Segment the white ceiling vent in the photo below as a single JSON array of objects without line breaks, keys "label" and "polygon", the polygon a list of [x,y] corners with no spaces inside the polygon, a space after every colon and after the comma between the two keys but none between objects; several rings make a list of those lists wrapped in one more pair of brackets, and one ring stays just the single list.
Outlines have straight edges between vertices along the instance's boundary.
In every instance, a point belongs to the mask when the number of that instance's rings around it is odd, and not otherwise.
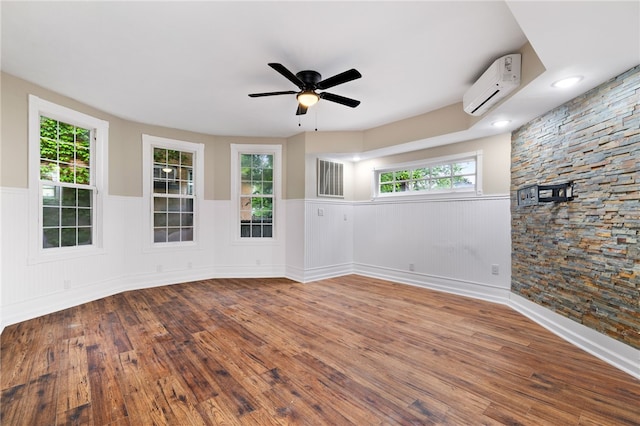
[{"label": "white ceiling vent", "polygon": [[510,54],[502,57],[493,62],[492,64],[463,96],[463,108],[465,112],[471,115],[478,116],[482,115],[499,101],[505,97],[520,85],[521,63],[521,54]]}]

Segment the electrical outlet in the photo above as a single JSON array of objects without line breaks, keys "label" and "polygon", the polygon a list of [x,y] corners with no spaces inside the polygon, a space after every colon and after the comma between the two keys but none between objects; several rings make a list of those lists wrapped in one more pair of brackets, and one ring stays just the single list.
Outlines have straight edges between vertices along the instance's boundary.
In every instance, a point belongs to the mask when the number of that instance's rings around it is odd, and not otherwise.
[{"label": "electrical outlet", "polygon": [[409,266],[409,271],[414,271],[415,269],[415,265],[412,263],[410,263]]},{"label": "electrical outlet", "polygon": [[163,266],[161,265],[157,265],[156,268],[156,272],[161,273],[163,270]]},{"label": "electrical outlet", "polygon": [[494,275],[499,275],[499,265],[497,264],[492,264],[491,267],[491,273]]},{"label": "electrical outlet", "polygon": [[66,289],[70,289],[71,285],[71,281],[69,280],[64,280],[63,285],[65,290]]},{"label": "electrical outlet", "polygon": [[324,216],[324,209],[322,208],[318,208],[317,212],[318,214],[318,216]]}]

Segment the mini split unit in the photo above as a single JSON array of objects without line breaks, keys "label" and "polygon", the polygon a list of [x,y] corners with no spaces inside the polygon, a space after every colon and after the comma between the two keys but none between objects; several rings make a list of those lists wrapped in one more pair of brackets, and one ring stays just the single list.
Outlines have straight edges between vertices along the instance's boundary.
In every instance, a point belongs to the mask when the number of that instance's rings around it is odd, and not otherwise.
[{"label": "mini split unit", "polygon": [[475,116],[481,116],[493,106],[520,85],[521,63],[521,54],[508,54],[494,61],[490,66],[463,96],[463,108],[466,113]]}]

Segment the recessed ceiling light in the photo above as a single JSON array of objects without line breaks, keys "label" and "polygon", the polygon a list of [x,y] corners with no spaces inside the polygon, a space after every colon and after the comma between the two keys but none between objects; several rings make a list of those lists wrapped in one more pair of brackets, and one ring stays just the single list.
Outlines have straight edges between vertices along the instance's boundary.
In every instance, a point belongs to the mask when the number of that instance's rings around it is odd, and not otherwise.
[{"label": "recessed ceiling light", "polygon": [[360,161],[360,157],[358,155],[354,155],[352,160],[355,162],[356,162]]},{"label": "recessed ceiling light", "polygon": [[581,76],[574,76],[566,78],[557,81],[552,84],[553,87],[560,88],[567,88],[572,86],[576,84],[581,81],[583,77]]},{"label": "recessed ceiling light", "polygon": [[495,127],[504,127],[508,125],[511,121],[512,120],[499,120],[494,122],[491,124]]}]

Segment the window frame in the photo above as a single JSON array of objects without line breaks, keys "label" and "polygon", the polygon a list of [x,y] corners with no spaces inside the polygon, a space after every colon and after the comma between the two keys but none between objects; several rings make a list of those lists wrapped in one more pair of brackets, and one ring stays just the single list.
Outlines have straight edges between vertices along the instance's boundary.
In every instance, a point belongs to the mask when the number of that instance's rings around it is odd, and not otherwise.
[{"label": "window frame", "polygon": [[[231,144],[231,198],[233,215],[232,220],[234,221],[232,239],[232,243],[247,245],[269,245],[280,242],[284,233],[283,226],[283,218],[284,210],[282,206],[282,145],[268,144]],[[240,209],[241,187],[241,154],[269,154],[273,155],[273,176],[272,213],[273,217],[272,224],[273,228],[271,237],[241,237],[241,213]]]},{"label": "window frame", "polygon": [[[198,247],[200,243],[200,211],[204,197],[204,144],[172,139],[142,133],[143,157],[143,192],[144,208],[143,221],[144,251],[149,251]],[[192,196],[193,202],[193,239],[189,241],[176,241],[154,242],[154,197],[153,184],[154,158],[153,154],[154,148],[169,149],[192,153],[194,157],[193,165],[194,183],[194,190]],[[171,197],[181,199],[186,197]]]},{"label": "window frame", "polygon": [[[411,198],[411,199],[420,198],[444,198],[454,196],[466,197],[473,196],[480,196],[483,194],[482,187],[482,161],[483,155],[482,150],[426,159],[403,163],[374,167],[372,175],[372,189],[373,199],[381,200],[386,199]],[[462,162],[474,159],[476,170],[475,175],[476,179],[475,188],[453,188],[445,190],[408,191],[400,192],[380,193],[380,174],[408,169],[429,168]]]},{"label": "window frame", "polygon": [[[51,102],[30,94],[28,98],[28,152],[29,217],[29,262],[55,261],[82,256],[104,254],[103,240],[104,200],[108,191],[108,140],[109,122],[72,109]],[[43,225],[43,186],[49,186],[48,181],[41,181],[40,176],[40,120],[42,116],[87,129],[91,131],[90,150],[90,186],[93,190],[92,209],[92,244],[44,248],[42,243]],[[58,185],[62,187],[78,187],[74,185]]]}]

